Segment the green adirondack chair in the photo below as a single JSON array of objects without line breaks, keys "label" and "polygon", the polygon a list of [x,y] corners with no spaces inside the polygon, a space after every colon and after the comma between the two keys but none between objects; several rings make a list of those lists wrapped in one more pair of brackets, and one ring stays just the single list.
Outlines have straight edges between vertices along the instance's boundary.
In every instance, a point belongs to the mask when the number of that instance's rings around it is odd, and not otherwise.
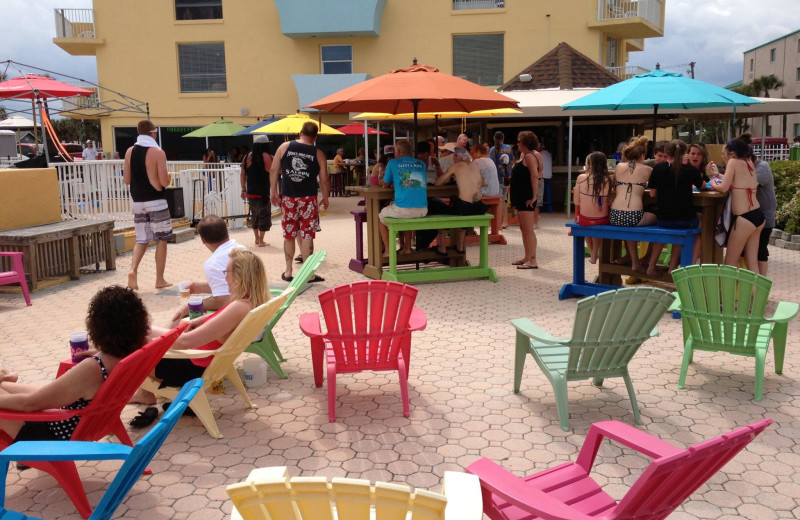
[{"label": "green adirondack chair", "polygon": [[798,303],[779,302],[773,317],[765,318],[765,309],[772,283],[768,278],[749,271],[731,266],[714,264],[689,266],[674,270],[672,274],[676,287],[678,297],[672,307],[681,313],[684,339],[684,353],[678,388],[683,388],[689,364],[693,361],[694,350],[721,351],[755,358],[755,401],[762,400],[765,362],[770,340],[772,337],[776,374],[782,374],[788,324],[798,313]]},{"label": "green adirondack chair", "polygon": [[[289,296],[286,301],[267,325],[261,338],[253,342],[245,351],[251,353],[255,353],[264,359],[280,378],[284,379],[288,378],[280,366],[280,361],[286,361],[279,348],[272,331],[281,317],[299,294],[308,281],[314,276],[316,271],[325,259],[327,254],[325,251],[318,251],[308,257],[289,285],[295,289]],[[270,289],[273,297],[282,293],[282,289]]]},{"label": "green adirondack chair", "polygon": [[562,430],[569,431],[568,414],[567,381],[594,378],[594,385],[601,386],[604,378],[620,377],[624,379],[632,406],[636,424],[642,424],[633,387],[627,367],[629,362],[644,341],[658,333],[655,326],[674,300],[675,296],[661,289],[646,287],[636,287],[610,291],[582,299],[577,303],[572,336],[568,339],[555,338],[526,318],[512,320],[512,324],[517,331],[515,357],[514,392],[519,393],[526,356],[529,352],[553,386]]}]

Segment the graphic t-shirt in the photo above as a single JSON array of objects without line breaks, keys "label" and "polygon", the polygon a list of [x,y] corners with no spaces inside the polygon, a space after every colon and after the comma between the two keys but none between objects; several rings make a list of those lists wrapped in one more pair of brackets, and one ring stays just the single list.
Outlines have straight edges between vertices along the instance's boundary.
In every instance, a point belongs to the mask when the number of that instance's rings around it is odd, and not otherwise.
[{"label": "graphic t-shirt", "polygon": [[281,192],[283,196],[298,197],[313,196],[317,195],[318,187],[317,177],[320,170],[320,166],[317,160],[317,146],[309,145],[296,141],[291,141],[281,160]]},{"label": "graphic t-shirt", "polygon": [[403,208],[427,208],[426,164],[419,159],[408,157],[401,157],[390,160],[386,167],[384,178],[384,183],[390,183],[394,186],[395,194],[395,206]]}]

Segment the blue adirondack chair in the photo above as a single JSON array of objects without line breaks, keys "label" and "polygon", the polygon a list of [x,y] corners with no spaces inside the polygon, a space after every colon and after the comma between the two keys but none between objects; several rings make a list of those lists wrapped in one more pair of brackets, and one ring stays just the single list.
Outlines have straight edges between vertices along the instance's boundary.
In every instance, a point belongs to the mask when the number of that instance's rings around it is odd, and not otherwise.
[{"label": "blue adirondack chair", "polygon": [[190,402],[202,387],[203,381],[200,377],[185,384],[181,391],[161,419],[134,447],[118,444],[76,441],[28,441],[12,444],[0,453],[0,520],[39,520],[36,518],[5,509],[5,486],[9,464],[13,461],[47,460],[52,461],[75,460],[124,460],[124,463],[92,514],[88,520],[109,520],[137,481],[179,419]]}]

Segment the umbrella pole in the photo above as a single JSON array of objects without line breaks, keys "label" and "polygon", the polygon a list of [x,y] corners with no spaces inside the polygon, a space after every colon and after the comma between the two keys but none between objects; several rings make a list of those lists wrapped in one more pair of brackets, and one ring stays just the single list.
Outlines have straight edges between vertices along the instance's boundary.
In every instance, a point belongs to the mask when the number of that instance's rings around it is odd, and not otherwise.
[{"label": "umbrella pole", "polygon": [[414,113],[414,134],[413,132],[414,145],[412,146],[412,150],[415,150],[415,146],[418,139],[418,114],[419,100],[411,100],[413,105]]},{"label": "umbrella pole", "polygon": [[34,141],[34,147],[38,156],[38,135],[36,123],[36,105],[35,98],[31,98],[32,108],[33,121]]},{"label": "umbrella pole", "polygon": [[653,123],[653,140],[654,146],[656,141],[657,121],[657,116],[659,104],[655,104],[654,106]]},{"label": "umbrella pole", "polygon": [[434,137],[434,154],[437,159],[438,157],[439,150],[438,147],[438,135],[439,131],[438,120],[438,114],[435,114],[434,117],[435,128]]},{"label": "umbrella pole", "polygon": [[[42,130],[43,138],[44,150],[46,163],[49,167],[49,152],[47,142],[47,135],[43,125],[43,132]],[[37,94],[36,99],[36,103],[39,104],[40,112],[40,120],[44,123],[44,116],[43,114],[44,108],[42,103]]]},{"label": "umbrella pole", "polygon": [[369,162],[368,136],[368,125],[367,120],[364,120],[364,124],[365,156],[364,170],[365,178],[368,179],[369,177],[369,168],[368,170]]},{"label": "umbrella pole", "polygon": [[567,164],[568,168],[567,203],[566,211],[568,220],[570,218],[571,210],[572,165],[571,156],[572,158],[573,138],[573,117],[571,114],[569,117],[568,144],[568,159]]}]

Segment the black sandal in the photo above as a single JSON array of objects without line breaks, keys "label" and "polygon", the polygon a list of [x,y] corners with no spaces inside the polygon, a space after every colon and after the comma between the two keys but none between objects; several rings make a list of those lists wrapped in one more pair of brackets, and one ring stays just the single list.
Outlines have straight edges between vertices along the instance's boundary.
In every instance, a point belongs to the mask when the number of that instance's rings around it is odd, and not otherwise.
[{"label": "black sandal", "polygon": [[[189,407],[187,406],[182,415],[188,417],[196,417],[196,413]],[[165,402],[162,406],[163,410],[166,412],[172,403],[170,402]]]},{"label": "black sandal", "polygon": [[326,280],[322,277],[318,275],[315,275],[314,278],[309,280],[308,283],[313,283],[322,282]]},{"label": "black sandal", "polygon": [[139,412],[137,416],[128,423],[135,428],[143,428],[151,425],[155,421],[158,416],[158,412],[157,408],[153,407],[148,407],[143,411]]}]

